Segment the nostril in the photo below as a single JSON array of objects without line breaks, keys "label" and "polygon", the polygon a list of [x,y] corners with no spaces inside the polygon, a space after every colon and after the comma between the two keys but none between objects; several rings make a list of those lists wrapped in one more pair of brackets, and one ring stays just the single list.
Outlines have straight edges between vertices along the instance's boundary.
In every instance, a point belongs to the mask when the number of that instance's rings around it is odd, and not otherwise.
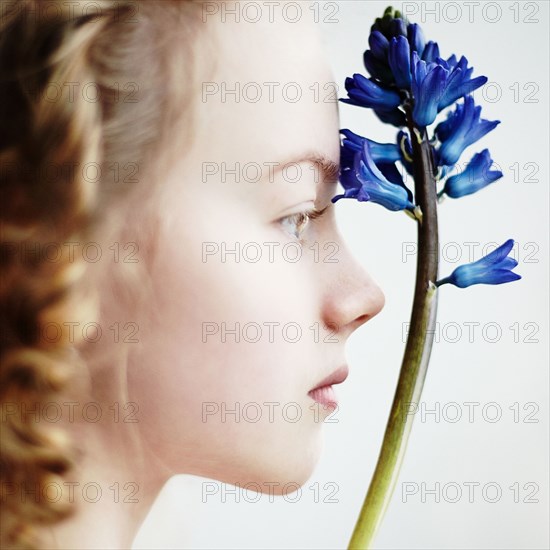
[{"label": "nostril", "polygon": [[356,319],[356,323],[359,325],[363,324],[364,323],[369,320],[371,316],[368,314],[363,314]]}]

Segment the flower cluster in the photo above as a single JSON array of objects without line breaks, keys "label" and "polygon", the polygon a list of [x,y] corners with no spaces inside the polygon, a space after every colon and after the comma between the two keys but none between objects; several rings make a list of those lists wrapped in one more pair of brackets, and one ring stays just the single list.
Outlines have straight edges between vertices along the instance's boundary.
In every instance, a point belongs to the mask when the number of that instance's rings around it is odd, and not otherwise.
[{"label": "flower cluster", "polygon": [[[465,149],[494,129],[500,122],[481,119],[481,106],[476,106],[471,93],[488,81],[485,76],[472,77],[473,69],[463,55],[459,60],[454,54],[446,59],[441,57],[438,44],[432,41],[427,42],[419,25],[405,21],[399,12],[388,7],[382,18],[378,18],[372,26],[368,41],[370,46],[364,53],[364,65],[371,78],[358,73],[346,79],[345,86],[348,97],[339,100],[345,103],[371,109],[381,121],[399,128],[395,143],[379,143],[358,135],[347,129],[342,130],[340,181],[345,193],[333,197],[332,202],[345,198],[375,202],[392,211],[404,211],[421,221],[421,214],[412,192],[405,184],[397,162],[412,176],[419,161],[413,153],[413,141],[428,144],[432,163],[431,170],[435,176],[434,186],[441,182],[441,189],[436,195],[440,199],[445,195],[455,199],[477,192],[502,177],[502,172],[490,169],[493,162],[487,149],[475,154],[461,173],[451,175]],[[456,275],[440,280],[439,284],[450,283],[462,287],[480,283],[497,284],[520,278],[517,274],[511,273],[512,262],[482,264],[482,272],[476,264],[468,276],[468,265]],[[445,118],[436,124],[431,137],[428,134],[428,127],[436,122],[437,116],[452,105]],[[500,249],[510,251],[510,239]],[[417,170],[426,168],[418,165]]]}]

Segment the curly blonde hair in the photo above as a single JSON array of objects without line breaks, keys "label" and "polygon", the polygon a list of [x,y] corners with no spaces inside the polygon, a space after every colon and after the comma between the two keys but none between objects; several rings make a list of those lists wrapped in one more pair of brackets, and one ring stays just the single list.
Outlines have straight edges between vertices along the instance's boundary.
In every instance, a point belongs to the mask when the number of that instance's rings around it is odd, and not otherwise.
[{"label": "curly blonde hair", "polygon": [[[2,548],[40,548],[38,526],[52,525],[75,512],[73,506],[43,497],[49,484],[61,482],[78,460],[77,451],[63,431],[40,422],[36,412],[45,403],[54,401],[79,369],[87,368],[78,347],[83,343],[64,335],[55,339],[44,338],[44,327],[67,319],[87,318],[96,306],[96,299],[85,288],[86,263],[82,257],[69,255],[61,243],[84,241],[107,223],[107,217],[158,163],[165,136],[189,132],[191,125],[190,90],[194,59],[189,54],[200,13],[192,2],[115,1],[77,2],[29,0],[3,1],[0,16],[0,108],[3,112],[0,136],[0,183],[3,199],[0,219],[2,226],[0,249],[2,276],[0,292],[1,338],[0,364],[1,444],[1,476],[0,544]],[[140,180],[115,185],[107,180],[113,161],[120,166],[138,161]],[[94,165],[103,176],[89,179],[79,167]],[[47,251],[53,242],[64,252],[53,261]],[[38,498],[21,498],[27,487],[33,487]],[[182,37],[174,48],[175,37]],[[121,89],[124,83],[134,84]]]}]

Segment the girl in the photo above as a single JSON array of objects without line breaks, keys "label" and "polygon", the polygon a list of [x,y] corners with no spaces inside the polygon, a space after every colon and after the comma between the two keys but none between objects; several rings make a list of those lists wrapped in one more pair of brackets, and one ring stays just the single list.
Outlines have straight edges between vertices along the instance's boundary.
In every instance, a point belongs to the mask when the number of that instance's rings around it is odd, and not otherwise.
[{"label": "girl", "polygon": [[22,0],[3,4],[0,24],[1,108],[0,158],[2,193],[2,347],[1,386],[2,418],[2,546],[8,548],[127,548],[163,485],[172,475],[186,473],[234,484],[257,483],[274,491],[291,481],[300,487],[312,473],[321,451],[323,421],[337,403],[331,387],[347,377],[344,345],[350,334],[381,310],[385,299],[379,287],[350,255],[337,231],[331,199],[336,193],[339,151],[337,104],[314,99],[310,87],[333,81],[314,23],[305,17],[293,22],[281,15],[255,22],[231,15],[234,3],[155,1],[78,2]]}]

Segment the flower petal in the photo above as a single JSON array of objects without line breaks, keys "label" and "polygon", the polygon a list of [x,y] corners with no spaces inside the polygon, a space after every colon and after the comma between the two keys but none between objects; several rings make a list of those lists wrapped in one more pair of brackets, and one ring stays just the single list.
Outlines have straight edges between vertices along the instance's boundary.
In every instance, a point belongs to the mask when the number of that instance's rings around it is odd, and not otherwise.
[{"label": "flower petal", "polygon": [[399,36],[396,38],[392,38],[390,43],[388,61],[398,87],[404,89],[408,89],[411,84],[410,57],[410,50],[408,40],[403,36]]}]

